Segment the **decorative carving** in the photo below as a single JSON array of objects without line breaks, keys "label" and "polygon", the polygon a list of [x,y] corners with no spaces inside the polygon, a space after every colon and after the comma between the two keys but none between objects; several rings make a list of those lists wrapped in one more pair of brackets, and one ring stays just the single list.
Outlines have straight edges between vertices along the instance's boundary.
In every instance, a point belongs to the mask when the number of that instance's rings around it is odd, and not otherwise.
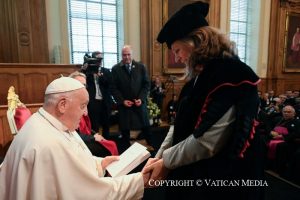
[{"label": "decorative carving", "polygon": [[30,39],[29,32],[21,31],[23,32],[19,32],[19,42],[21,46],[29,46],[30,43]]},{"label": "decorative carving", "polygon": [[15,89],[14,86],[10,86],[8,92],[7,98],[8,104],[8,109],[13,110],[14,110],[18,107],[24,107],[25,105],[19,100],[19,96],[15,93]]}]

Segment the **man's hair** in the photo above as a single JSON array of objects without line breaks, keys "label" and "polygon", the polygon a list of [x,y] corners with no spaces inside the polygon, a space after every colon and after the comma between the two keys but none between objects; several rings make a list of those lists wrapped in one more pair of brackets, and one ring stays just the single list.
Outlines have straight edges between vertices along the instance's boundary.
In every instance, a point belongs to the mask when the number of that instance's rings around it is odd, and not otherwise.
[{"label": "man's hair", "polygon": [[75,78],[79,76],[84,77],[86,80],[86,75],[84,73],[77,71],[74,72],[69,75],[70,78]]},{"label": "man's hair", "polygon": [[93,52],[92,53],[92,58],[96,58],[97,55],[102,54],[100,51],[95,51]]},{"label": "man's hair", "polygon": [[292,111],[293,115],[294,114],[296,113],[295,108],[291,105],[287,105],[285,106],[284,106],[282,110],[283,112],[287,110]]},{"label": "man's hair", "polygon": [[125,49],[129,49],[132,55],[133,52],[132,47],[131,45],[124,45],[122,49],[122,55],[123,53],[124,48]]},{"label": "man's hair", "polygon": [[70,99],[71,99],[72,95],[72,93],[75,91],[68,91],[70,92],[57,93],[53,94],[49,94],[45,95],[44,102],[44,107],[49,107],[56,106],[61,98],[64,97]]}]

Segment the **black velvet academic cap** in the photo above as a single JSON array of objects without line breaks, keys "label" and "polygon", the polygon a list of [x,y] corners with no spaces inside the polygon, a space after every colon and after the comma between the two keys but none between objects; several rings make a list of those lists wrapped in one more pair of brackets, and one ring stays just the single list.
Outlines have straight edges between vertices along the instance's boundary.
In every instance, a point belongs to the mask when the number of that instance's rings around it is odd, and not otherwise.
[{"label": "black velvet academic cap", "polygon": [[208,23],[205,18],[207,16],[209,8],[209,4],[202,2],[199,1],[194,3],[190,4],[184,6],[171,17],[163,27],[160,32],[157,38],[158,42],[162,43],[166,42],[169,49],[170,49],[173,42],[179,39],[182,39],[195,29],[200,27],[207,26],[208,26]]}]

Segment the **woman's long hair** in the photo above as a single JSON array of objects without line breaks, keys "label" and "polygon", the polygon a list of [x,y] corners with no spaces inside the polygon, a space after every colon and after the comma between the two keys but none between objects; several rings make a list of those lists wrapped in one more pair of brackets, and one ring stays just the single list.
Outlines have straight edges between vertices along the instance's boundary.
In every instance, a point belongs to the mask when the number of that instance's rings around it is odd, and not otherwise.
[{"label": "woman's long hair", "polygon": [[189,65],[187,69],[187,77],[192,78],[195,74],[194,70],[196,65],[203,65],[204,68],[206,63],[210,60],[217,58],[231,58],[233,57],[238,58],[237,53],[234,42],[230,41],[225,35],[226,34],[221,34],[218,30],[210,26],[206,26],[195,30],[189,34],[186,38],[182,39],[182,42],[187,43],[194,43],[194,49],[189,59]]}]

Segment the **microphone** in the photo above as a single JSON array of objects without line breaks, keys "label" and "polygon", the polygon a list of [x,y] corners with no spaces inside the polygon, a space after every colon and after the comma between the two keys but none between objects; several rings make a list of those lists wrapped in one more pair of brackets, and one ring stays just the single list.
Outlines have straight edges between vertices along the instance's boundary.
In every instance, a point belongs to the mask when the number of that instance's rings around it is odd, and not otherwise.
[{"label": "microphone", "polygon": [[176,76],[172,75],[169,75],[169,81],[170,81],[174,82],[178,80]]}]

